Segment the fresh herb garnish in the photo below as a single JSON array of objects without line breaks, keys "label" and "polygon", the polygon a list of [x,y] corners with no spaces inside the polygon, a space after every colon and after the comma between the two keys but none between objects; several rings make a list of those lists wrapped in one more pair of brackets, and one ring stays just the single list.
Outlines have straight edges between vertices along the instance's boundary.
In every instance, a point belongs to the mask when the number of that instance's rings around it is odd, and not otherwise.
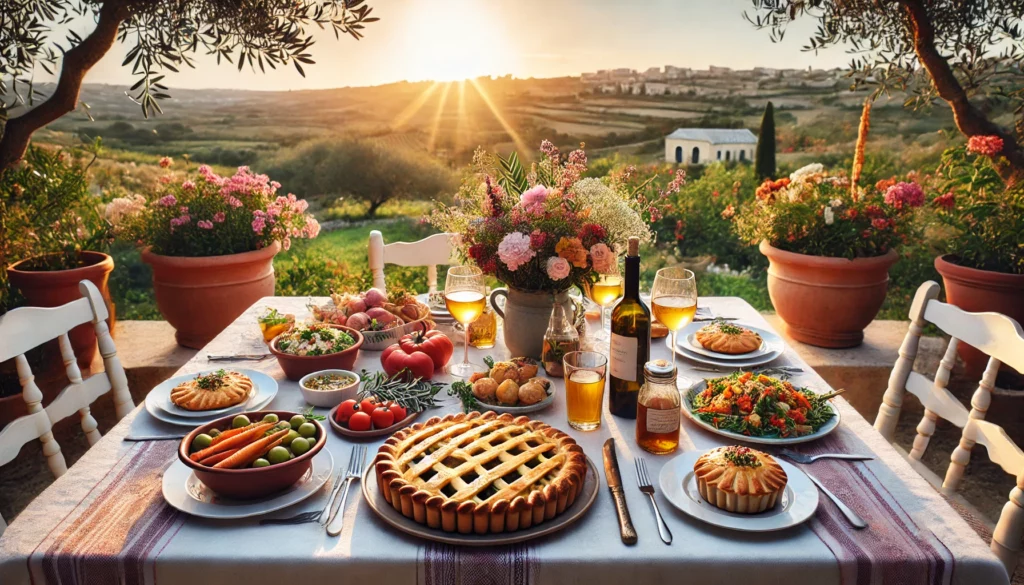
[{"label": "fresh herb garnish", "polygon": [[463,412],[470,412],[476,409],[478,405],[477,399],[472,392],[471,385],[463,381],[452,382],[447,392],[449,396],[455,396],[459,398],[463,408]]},{"label": "fresh herb garnish", "polygon": [[225,376],[228,374],[224,369],[221,369],[211,373],[197,376],[196,381],[198,388],[206,390],[214,390],[223,385]]},{"label": "fresh herb garnish", "polygon": [[724,320],[715,320],[713,324],[716,325],[721,333],[729,335],[741,335],[745,330],[741,327],[731,324]]},{"label": "fresh herb garnish", "polygon": [[288,322],[289,318],[285,315],[281,313],[276,309],[268,308],[267,313],[266,313],[258,318],[258,322],[268,325],[280,325]]},{"label": "fresh herb garnish", "polygon": [[745,447],[730,447],[725,450],[724,455],[725,459],[734,465],[742,467],[749,467],[756,468],[762,465],[758,458],[753,454],[749,448]]},{"label": "fresh herb garnish", "polygon": [[400,371],[390,378],[383,372],[377,372],[371,373],[363,369],[360,373],[363,384],[358,396],[360,400],[369,396],[375,398],[378,403],[394,402],[411,412],[418,412],[437,406],[435,397],[444,385],[443,383],[427,381],[420,378],[409,380],[404,377],[405,371]]},{"label": "fresh herb garnish", "polygon": [[314,413],[313,407],[309,407],[306,411],[302,413],[303,417],[309,420],[323,421],[326,420],[326,416],[317,414]]}]

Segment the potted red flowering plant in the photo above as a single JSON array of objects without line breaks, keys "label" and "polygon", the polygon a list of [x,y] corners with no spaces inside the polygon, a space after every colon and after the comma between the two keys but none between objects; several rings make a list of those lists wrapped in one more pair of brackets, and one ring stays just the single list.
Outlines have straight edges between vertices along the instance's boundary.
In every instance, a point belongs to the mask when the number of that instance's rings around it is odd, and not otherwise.
[{"label": "potted red flowering plant", "polygon": [[[938,220],[949,229],[943,240],[946,254],[935,258],[935,267],[942,276],[947,301],[971,312],[995,311],[1009,316],[1024,324],[1024,186],[1006,186],[996,171],[994,158],[1003,148],[1003,140],[997,136],[972,136],[966,145],[945,151],[936,174],[936,195],[932,200]],[[958,348],[971,374],[978,375],[986,365],[987,357],[968,345],[961,343]]]},{"label": "potted red flowering plant", "polygon": [[628,189],[623,182],[582,177],[588,160],[582,148],[564,156],[547,140],[540,145],[544,157],[527,172],[514,152],[508,159],[478,151],[474,157],[473,174],[463,183],[452,205],[440,205],[431,216],[431,222],[444,231],[461,235],[458,245],[461,253],[483,271],[508,285],[508,291],[494,291],[492,305],[497,295],[507,295],[503,316],[518,326],[505,328],[505,343],[513,355],[539,357],[547,323],[555,302],[564,304],[569,315],[573,314],[567,289],[591,282],[598,274],[612,271],[630,236],[638,236],[642,242],[651,241],[651,214],[657,219],[662,196],[637,198],[647,183]]},{"label": "potted red flowering plant", "polygon": [[870,187],[852,186],[849,177],[827,174],[819,163],[807,166],[780,180],[767,180],[756,190],[756,198],[736,212],[736,230],[742,239],[754,245],[769,259],[768,281],[769,295],[790,336],[807,344],[837,348],[857,346],[863,339],[863,330],[878,313],[886,296],[889,268],[899,258],[896,249],[913,234],[915,210],[925,202],[924,190],[915,182],[884,181]]},{"label": "potted red flowering plant", "polygon": [[307,203],[290,194],[286,196],[277,195],[278,183],[241,166],[233,176],[221,177],[205,164],[181,180],[166,176],[161,189],[147,198],[139,195],[115,199],[107,206],[107,216],[121,236],[143,246],[142,260],[152,266],[155,295],[160,311],[175,328],[178,344],[200,349],[259,298],[272,295],[275,289],[273,258],[282,248],[289,249],[292,238],[314,238],[321,227],[306,211]]}]

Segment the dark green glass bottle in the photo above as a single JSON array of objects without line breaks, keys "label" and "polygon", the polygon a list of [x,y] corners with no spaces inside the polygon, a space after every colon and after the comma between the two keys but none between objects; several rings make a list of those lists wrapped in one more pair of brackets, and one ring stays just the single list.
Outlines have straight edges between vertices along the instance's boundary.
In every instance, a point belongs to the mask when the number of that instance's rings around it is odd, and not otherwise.
[{"label": "dark green glass bottle", "polygon": [[637,400],[639,391],[644,381],[643,367],[650,360],[651,328],[652,319],[650,310],[641,299],[639,283],[640,275],[639,239],[634,237],[629,240],[627,255],[625,259],[624,296],[612,311],[609,359],[609,410],[612,415],[635,419],[637,415]]}]

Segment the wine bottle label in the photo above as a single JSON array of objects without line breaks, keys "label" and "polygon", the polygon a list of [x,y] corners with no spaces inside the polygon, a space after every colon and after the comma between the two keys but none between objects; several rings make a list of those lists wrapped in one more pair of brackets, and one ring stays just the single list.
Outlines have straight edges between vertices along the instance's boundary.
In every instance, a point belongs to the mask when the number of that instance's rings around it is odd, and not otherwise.
[{"label": "wine bottle label", "polygon": [[659,410],[647,408],[646,411],[646,428],[649,433],[667,433],[672,432],[678,429],[680,422],[680,412],[678,408]]},{"label": "wine bottle label", "polygon": [[612,377],[631,382],[637,381],[637,369],[638,339],[634,337],[628,337],[612,333],[610,343],[610,373]]}]

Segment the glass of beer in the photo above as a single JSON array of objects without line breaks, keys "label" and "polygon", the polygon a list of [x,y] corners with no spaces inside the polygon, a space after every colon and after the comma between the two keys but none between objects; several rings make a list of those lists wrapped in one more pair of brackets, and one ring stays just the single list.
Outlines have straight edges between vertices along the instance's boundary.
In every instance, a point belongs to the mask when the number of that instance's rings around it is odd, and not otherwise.
[{"label": "glass of beer", "polygon": [[605,310],[623,295],[623,277],[618,272],[617,265],[613,265],[613,272],[605,274],[598,274],[595,282],[585,284],[585,291],[590,300],[600,307],[600,328],[594,338],[602,342],[608,340],[609,335],[605,328],[606,321],[605,316]]},{"label": "glass of beer", "polygon": [[454,266],[448,269],[444,292],[446,307],[455,320],[462,324],[467,336],[463,363],[449,365],[448,373],[458,378],[468,378],[474,373],[488,371],[484,364],[474,364],[469,361],[469,348],[470,342],[468,332],[469,325],[481,315],[484,311],[486,300],[486,290],[482,272],[479,268],[471,266]]},{"label": "glass of beer", "polygon": [[696,313],[698,297],[694,273],[690,270],[676,266],[661,269],[656,274],[651,293],[653,313],[656,319],[672,332],[673,367],[676,363],[677,332],[693,321]]},{"label": "glass of beer", "polygon": [[568,424],[575,429],[585,431],[595,430],[600,427],[607,365],[607,357],[601,353],[589,351],[574,351],[566,354],[563,358],[566,401],[568,418]]}]

